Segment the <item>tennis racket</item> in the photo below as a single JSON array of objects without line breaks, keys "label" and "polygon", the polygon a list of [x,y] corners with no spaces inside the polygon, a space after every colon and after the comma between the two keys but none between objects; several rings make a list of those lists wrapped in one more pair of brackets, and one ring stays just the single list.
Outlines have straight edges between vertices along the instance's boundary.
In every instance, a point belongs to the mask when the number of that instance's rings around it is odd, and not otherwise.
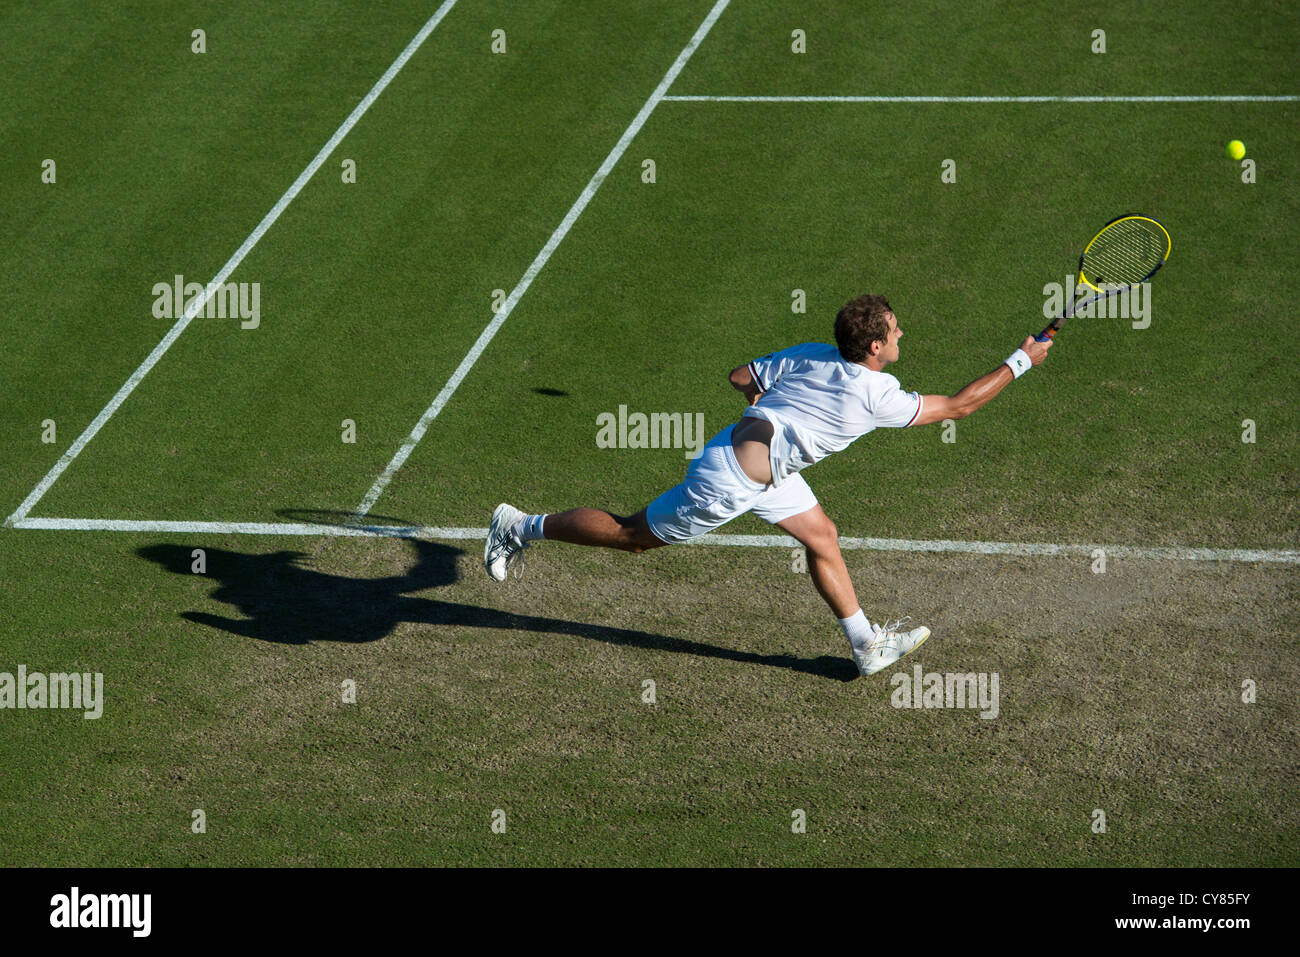
[{"label": "tennis racket", "polygon": [[1049,341],[1067,320],[1086,305],[1105,299],[1150,279],[1168,259],[1171,249],[1171,238],[1166,229],[1155,219],[1138,215],[1125,215],[1109,222],[1088,243],[1080,257],[1076,289],[1086,286],[1093,293],[1069,303],[1064,312],[1034,338],[1040,342]]}]

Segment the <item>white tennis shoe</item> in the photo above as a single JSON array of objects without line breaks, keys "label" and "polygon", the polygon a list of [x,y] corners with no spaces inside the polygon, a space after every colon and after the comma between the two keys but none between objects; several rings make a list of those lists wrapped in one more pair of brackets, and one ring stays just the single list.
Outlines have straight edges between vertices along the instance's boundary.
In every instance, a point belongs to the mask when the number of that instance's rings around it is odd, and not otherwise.
[{"label": "white tennis shoe", "polygon": [[887,667],[918,648],[931,634],[930,628],[923,626],[904,632],[899,630],[908,619],[906,617],[890,624],[881,625],[871,624],[873,636],[861,649],[851,646],[853,660],[862,676],[869,676]]},{"label": "white tennis shoe", "polygon": [[503,502],[493,512],[484,549],[484,567],[492,579],[499,582],[506,580],[508,573],[513,569],[517,578],[523,572],[522,551],[528,547],[512,530],[513,526],[527,514]]}]

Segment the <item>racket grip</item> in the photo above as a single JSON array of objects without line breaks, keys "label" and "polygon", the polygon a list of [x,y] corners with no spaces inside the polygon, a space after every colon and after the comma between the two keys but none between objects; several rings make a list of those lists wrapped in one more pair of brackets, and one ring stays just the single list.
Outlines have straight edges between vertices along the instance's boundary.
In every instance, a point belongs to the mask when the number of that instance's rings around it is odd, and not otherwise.
[{"label": "racket grip", "polygon": [[1048,327],[1034,337],[1036,342],[1047,342],[1053,338],[1057,330]]}]

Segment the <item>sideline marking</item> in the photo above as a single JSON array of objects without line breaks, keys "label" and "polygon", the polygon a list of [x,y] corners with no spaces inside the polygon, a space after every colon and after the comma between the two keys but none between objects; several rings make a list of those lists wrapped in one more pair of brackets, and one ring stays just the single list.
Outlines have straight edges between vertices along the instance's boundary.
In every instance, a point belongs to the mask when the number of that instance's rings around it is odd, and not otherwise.
[{"label": "sideline marking", "polygon": [[1191,103],[1214,102],[1292,102],[1300,100],[1298,95],[1211,95],[1195,96],[1163,95],[1023,96],[888,96],[852,95],[802,96],[796,95],[756,96],[734,95],[672,95],[663,97],[666,102],[734,102],[767,103],[799,102],[834,103],[1095,103],[1130,102]]},{"label": "sideline marking", "polygon": [[[26,518],[13,522],[13,528],[51,530],[263,535],[419,538],[433,540],[485,540],[488,529],[426,526],[358,525],[335,525],[308,523],[169,521],[60,518]],[[1260,563],[1300,564],[1300,551],[1256,549],[1230,549],[1071,544],[892,539],[840,537],[841,549],[862,550],[960,553],[1024,556],[1089,556],[1097,547],[1104,550],[1107,557],[1202,562],[1210,561]],[[798,547],[799,543],[789,536],[708,534],[690,545],[736,547]]]}]

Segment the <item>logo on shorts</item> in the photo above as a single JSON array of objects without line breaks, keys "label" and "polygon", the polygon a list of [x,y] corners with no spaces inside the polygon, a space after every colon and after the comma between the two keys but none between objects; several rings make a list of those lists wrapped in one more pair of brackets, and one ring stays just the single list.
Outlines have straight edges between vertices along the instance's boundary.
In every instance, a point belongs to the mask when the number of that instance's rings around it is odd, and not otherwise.
[{"label": "logo on shorts", "polygon": [[686,450],[685,458],[698,458],[706,443],[703,413],[628,412],[627,405],[619,405],[617,413],[603,412],[596,416],[597,431],[596,444],[598,448],[649,449],[674,448]]}]

